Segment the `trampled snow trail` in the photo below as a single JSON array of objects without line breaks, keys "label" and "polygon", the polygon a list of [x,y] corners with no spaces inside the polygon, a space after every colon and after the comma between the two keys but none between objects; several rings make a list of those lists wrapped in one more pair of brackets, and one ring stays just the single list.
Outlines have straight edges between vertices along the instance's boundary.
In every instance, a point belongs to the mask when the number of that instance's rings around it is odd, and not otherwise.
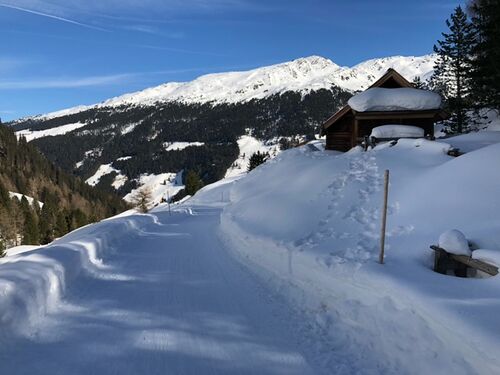
[{"label": "trampled snow trail", "polygon": [[265,288],[225,252],[215,234],[221,210],[209,208],[199,208],[192,214],[177,212],[171,216],[164,212],[154,214],[159,220],[139,221],[139,230],[120,240],[114,254],[106,263],[110,267],[98,273],[83,273],[68,287],[64,301],[56,310],[40,320],[26,336],[5,337],[0,352],[0,374],[7,374],[282,374],[320,373],[307,351],[294,335],[292,327],[285,317],[289,314],[282,302],[275,302]]}]

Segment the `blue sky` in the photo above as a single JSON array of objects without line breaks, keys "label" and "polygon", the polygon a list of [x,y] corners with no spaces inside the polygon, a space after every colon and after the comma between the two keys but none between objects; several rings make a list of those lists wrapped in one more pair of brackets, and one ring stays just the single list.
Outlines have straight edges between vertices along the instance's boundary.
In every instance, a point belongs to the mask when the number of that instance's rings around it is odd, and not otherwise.
[{"label": "blue sky", "polygon": [[331,59],[338,64],[350,66],[367,59],[392,55],[423,55],[431,52],[433,45],[445,27],[444,21],[461,0],[421,0],[417,1],[393,0],[150,0],[0,0],[0,116],[6,121],[28,115],[43,113],[81,104],[92,104],[114,96],[171,81],[187,81],[205,73],[248,69],[311,55],[320,55]]}]

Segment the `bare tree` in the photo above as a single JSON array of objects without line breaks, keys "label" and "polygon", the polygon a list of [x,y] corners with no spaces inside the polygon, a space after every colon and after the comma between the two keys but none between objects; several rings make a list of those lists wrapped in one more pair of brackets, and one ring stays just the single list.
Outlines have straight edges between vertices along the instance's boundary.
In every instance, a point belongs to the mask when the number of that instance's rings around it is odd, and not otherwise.
[{"label": "bare tree", "polygon": [[132,198],[132,203],[139,211],[143,213],[147,213],[149,211],[152,201],[152,193],[149,187],[142,187],[141,189],[137,190],[134,194]]}]

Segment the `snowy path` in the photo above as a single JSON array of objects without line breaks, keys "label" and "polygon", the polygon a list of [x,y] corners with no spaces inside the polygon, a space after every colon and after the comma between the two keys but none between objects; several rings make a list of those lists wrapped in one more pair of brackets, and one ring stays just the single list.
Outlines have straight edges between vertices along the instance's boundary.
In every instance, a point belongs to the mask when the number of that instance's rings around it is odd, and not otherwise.
[{"label": "snowy path", "polygon": [[322,373],[314,365],[309,349],[295,336],[293,319],[283,303],[275,301],[263,285],[225,253],[215,234],[221,210],[209,208],[197,208],[193,215],[178,212],[171,216],[163,212],[156,213],[158,221],[140,221],[140,230],[120,240],[115,254],[105,263],[111,267],[97,274],[83,273],[69,286],[63,303],[52,313],[40,320],[26,337],[0,337],[0,374],[7,374],[282,374]]}]

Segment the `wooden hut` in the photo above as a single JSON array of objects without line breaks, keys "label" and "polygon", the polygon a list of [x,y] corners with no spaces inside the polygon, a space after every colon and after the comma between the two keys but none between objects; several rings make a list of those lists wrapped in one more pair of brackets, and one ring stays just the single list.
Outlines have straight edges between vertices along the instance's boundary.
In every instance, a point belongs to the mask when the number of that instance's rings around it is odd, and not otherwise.
[{"label": "wooden hut", "polygon": [[[419,127],[423,129],[425,134],[432,138],[434,133],[434,124],[447,118],[447,114],[442,109],[420,110],[406,110],[372,111],[358,112],[354,110],[348,105],[346,105],[327,120],[322,126],[321,135],[326,135],[326,149],[330,150],[347,151],[361,142],[365,136],[369,136],[373,128],[382,125],[398,124],[399,125],[411,125]],[[394,69],[389,69],[385,74],[372,85],[368,88],[384,88],[388,89],[403,88],[414,88],[413,84],[406,79]]]}]

